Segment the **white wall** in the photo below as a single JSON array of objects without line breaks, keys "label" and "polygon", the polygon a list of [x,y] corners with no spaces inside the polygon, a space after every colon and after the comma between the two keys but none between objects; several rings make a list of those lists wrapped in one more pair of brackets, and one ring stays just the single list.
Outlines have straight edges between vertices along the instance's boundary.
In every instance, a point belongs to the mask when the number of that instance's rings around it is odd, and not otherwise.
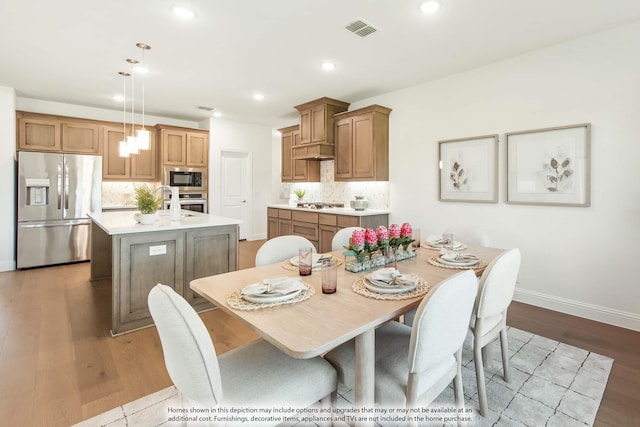
[{"label": "white wall", "polygon": [[0,209],[0,251],[0,271],[9,271],[15,269],[15,233],[16,219],[15,215],[16,189],[15,177],[16,173],[15,152],[16,133],[15,126],[15,94],[14,89],[0,86],[0,194],[2,194],[2,209]]},{"label": "white wall", "polygon": [[210,122],[209,184],[209,212],[215,214],[220,214],[221,204],[220,171],[220,157],[222,151],[239,151],[251,153],[252,162],[251,199],[249,200],[251,216],[251,220],[246,229],[247,239],[252,240],[265,239],[267,235],[267,214],[266,207],[272,196],[272,128],[260,125],[229,121],[212,118]]},{"label": "white wall", "polygon": [[[640,330],[640,58],[636,51],[640,41],[640,22],[551,47],[477,69],[353,104],[352,109],[375,103],[392,108],[390,128],[390,204],[393,222],[409,221],[427,233],[440,233],[449,224],[471,224],[486,230],[494,247],[520,247],[523,259],[516,299],[522,301],[634,329]],[[504,204],[505,132],[586,123],[592,123],[591,208]],[[446,203],[438,202],[437,140],[485,135],[500,134],[500,199],[498,204]]]}]

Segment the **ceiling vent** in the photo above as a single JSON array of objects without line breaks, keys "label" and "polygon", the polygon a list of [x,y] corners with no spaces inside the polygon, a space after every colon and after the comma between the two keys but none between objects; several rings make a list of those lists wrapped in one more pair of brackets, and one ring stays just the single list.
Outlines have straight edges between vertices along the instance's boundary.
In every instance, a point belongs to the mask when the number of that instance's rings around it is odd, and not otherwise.
[{"label": "ceiling vent", "polygon": [[351,32],[361,37],[365,37],[379,30],[373,26],[362,19],[359,19],[353,22],[348,25],[345,28]]},{"label": "ceiling vent", "polygon": [[203,110],[208,111],[212,111],[215,109],[212,107],[202,106],[198,106],[197,108]]}]

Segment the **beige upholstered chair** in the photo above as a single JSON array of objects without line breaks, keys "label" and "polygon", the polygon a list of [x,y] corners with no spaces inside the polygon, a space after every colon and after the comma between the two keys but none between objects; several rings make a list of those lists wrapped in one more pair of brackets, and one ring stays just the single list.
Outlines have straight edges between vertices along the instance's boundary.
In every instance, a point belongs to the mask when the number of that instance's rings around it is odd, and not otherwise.
[{"label": "beige upholstered chair", "polygon": [[343,228],[337,231],[332,240],[332,251],[345,250],[345,246],[349,246],[349,240],[351,237],[354,230],[361,229],[361,227],[346,227],[348,228]]},{"label": "beige upholstered chair", "polygon": [[266,265],[280,262],[298,255],[299,248],[304,247],[312,247],[312,252],[317,252],[312,242],[302,236],[292,235],[286,235],[273,238],[266,241],[257,251],[255,259],[255,265],[258,266]]},{"label": "beige upholstered chair", "polygon": [[488,237],[486,233],[481,230],[474,227],[468,226],[450,226],[444,231],[447,233],[452,233],[455,241],[475,246],[489,246],[490,242]]},{"label": "beige upholstered chair", "polygon": [[[464,405],[461,374],[461,352],[477,291],[477,280],[472,271],[463,271],[449,278],[433,289],[420,304],[412,327],[393,321],[384,324],[376,330],[375,345],[375,396],[376,404],[381,407],[411,407],[428,405],[432,401],[454,380],[456,403],[461,409]],[[338,380],[349,386],[355,386],[355,347],[352,340],[327,353],[324,358],[337,368]]]},{"label": "beige upholstered chair", "polygon": [[331,394],[336,390],[336,372],[330,364],[320,357],[309,359],[297,359],[289,357],[264,340],[257,340],[245,346],[229,351],[218,357],[206,327],[193,308],[170,287],[158,283],[149,293],[148,304],[159,334],[168,373],[182,397],[185,406],[200,406],[211,408],[221,405],[227,407],[234,406],[255,407],[288,406],[305,408],[322,399],[323,406],[329,407]]},{"label": "beige upholstered chair", "polygon": [[507,330],[506,326],[507,310],[513,298],[521,261],[520,251],[516,248],[503,253],[489,264],[480,279],[479,289],[470,324],[470,329],[473,334],[474,359],[480,407],[480,412],[484,417],[487,413],[487,400],[484,373],[482,349],[500,335],[504,381],[509,382],[509,363]]}]

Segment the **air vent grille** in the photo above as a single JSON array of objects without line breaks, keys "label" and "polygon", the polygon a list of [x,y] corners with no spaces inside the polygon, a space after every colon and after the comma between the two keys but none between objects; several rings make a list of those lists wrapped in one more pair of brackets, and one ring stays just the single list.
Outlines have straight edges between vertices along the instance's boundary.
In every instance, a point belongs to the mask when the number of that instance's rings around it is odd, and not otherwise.
[{"label": "air vent grille", "polygon": [[197,108],[203,110],[208,111],[212,111],[215,109],[212,107],[202,106],[198,106]]},{"label": "air vent grille", "polygon": [[348,25],[345,28],[351,32],[361,37],[365,37],[378,31],[374,26],[361,19],[352,22]]}]

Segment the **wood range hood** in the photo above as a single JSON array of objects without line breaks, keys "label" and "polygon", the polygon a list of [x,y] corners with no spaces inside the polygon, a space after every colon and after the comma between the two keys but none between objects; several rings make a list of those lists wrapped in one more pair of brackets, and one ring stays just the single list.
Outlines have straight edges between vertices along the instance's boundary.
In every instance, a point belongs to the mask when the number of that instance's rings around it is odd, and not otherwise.
[{"label": "wood range hood", "polygon": [[334,122],[333,115],[347,110],[350,104],[342,101],[325,97],[293,107],[300,111],[300,139],[298,143],[292,147],[292,152],[294,160],[327,160],[334,159]]}]

